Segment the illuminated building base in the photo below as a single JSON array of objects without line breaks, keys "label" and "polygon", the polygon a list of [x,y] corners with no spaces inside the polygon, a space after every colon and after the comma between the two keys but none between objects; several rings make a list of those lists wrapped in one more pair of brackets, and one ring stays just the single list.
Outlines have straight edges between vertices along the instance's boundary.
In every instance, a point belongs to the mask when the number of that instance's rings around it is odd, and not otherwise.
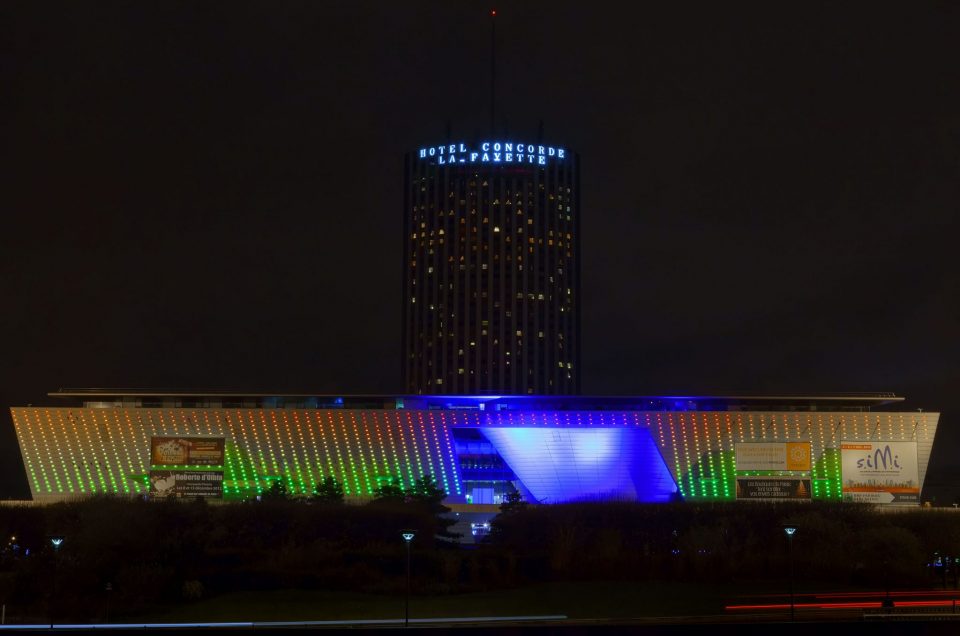
[{"label": "illuminated building base", "polygon": [[939,413],[857,410],[847,403],[821,405],[803,410],[800,400],[786,409],[749,410],[741,398],[709,398],[709,402],[598,398],[463,398],[414,396],[377,398],[249,398],[163,396],[149,399],[131,394],[69,394],[82,403],[75,406],[10,408],[33,499],[49,502],[99,493],[147,494],[152,436],[222,437],[225,443],[222,490],[225,500],[255,497],[276,481],[284,481],[290,494],[311,494],[319,480],[330,474],[342,483],[348,498],[370,498],[381,483],[394,479],[405,487],[424,474],[432,474],[454,504],[498,504],[515,488],[529,501],[552,503],[587,500],[671,501],[722,501],[736,499],[737,477],[798,477],[793,471],[736,471],[735,445],[750,442],[803,442],[810,445],[810,467],[802,476],[809,481],[810,499],[841,500],[841,442],[883,440],[914,442],[920,487],[924,479],[939,418]]}]

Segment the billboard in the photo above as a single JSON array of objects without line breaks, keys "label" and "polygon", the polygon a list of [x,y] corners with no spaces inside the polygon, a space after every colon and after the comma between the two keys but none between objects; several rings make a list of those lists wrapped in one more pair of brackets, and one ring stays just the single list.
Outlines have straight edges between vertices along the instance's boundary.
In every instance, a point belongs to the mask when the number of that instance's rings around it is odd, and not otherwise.
[{"label": "billboard", "polygon": [[811,480],[807,478],[755,477],[737,477],[736,482],[736,498],[747,500],[811,500]]},{"label": "billboard", "polygon": [[751,442],[749,443],[736,443],[735,448],[736,471],[811,471],[811,446],[809,442]]},{"label": "billboard", "polygon": [[224,461],[224,437],[205,437],[177,436],[175,437],[151,437],[151,465],[202,466],[222,466]]},{"label": "billboard", "polygon": [[165,470],[151,470],[149,478],[150,484],[150,494],[159,497],[173,496],[179,497],[223,498],[223,471],[187,471]]},{"label": "billboard", "polygon": [[916,442],[878,441],[874,442],[852,441],[842,441],[841,448],[842,495],[844,500],[880,504],[920,504],[920,495]]}]

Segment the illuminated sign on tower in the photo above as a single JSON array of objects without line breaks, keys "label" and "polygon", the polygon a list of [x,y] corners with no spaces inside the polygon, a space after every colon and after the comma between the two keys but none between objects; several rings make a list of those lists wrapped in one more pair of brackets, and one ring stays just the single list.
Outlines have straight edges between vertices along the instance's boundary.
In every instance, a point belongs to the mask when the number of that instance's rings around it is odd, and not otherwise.
[{"label": "illuminated sign on tower", "polygon": [[477,144],[454,143],[419,148],[419,159],[435,159],[438,165],[455,164],[500,163],[532,164],[545,167],[549,161],[561,161],[566,159],[566,152],[564,148],[519,142],[485,141]]}]

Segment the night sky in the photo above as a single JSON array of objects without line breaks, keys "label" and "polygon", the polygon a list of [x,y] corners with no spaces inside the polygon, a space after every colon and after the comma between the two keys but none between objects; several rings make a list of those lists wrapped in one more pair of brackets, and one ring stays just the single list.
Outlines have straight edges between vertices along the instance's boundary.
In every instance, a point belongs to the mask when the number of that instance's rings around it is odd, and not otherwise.
[{"label": "night sky", "polygon": [[[3,406],[43,403],[59,387],[144,387],[326,393],[399,393],[403,152],[448,140],[472,139],[489,133],[489,2],[230,2],[5,2],[0,5],[0,171]],[[635,3],[524,1],[497,4],[497,128],[533,140],[542,119],[545,141],[580,152],[582,163],[582,382],[588,394],[816,393],[891,391],[908,398],[903,408],[944,412],[924,498],[960,496],[960,266],[957,255],[960,165],[960,6],[952,3]],[[9,416],[0,429],[0,496],[21,496],[25,487]]]}]

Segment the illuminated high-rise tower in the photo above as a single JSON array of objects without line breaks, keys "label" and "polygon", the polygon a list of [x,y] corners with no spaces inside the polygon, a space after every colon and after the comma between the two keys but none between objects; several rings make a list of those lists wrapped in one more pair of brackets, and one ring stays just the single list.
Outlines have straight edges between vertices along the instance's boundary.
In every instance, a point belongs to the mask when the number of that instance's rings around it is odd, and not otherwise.
[{"label": "illuminated high-rise tower", "polygon": [[564,147],[531,142],[520,138],[426,146],[407,154],[405,162],[403,263],[403,374],[405,391],[414,394],[576,394],[580,388],[579,156]]}]

